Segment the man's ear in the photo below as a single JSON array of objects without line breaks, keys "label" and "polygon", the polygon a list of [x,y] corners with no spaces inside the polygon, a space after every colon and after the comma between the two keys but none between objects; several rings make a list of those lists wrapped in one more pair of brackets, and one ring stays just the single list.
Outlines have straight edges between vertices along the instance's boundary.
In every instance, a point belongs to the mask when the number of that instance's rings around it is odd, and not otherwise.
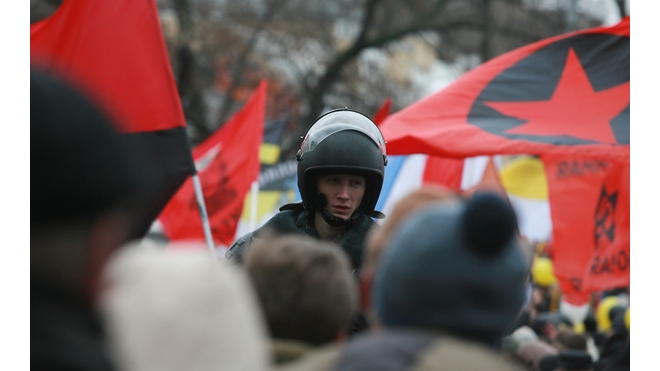
[{"label": "man's ear", "polygon": [[91,303],[95,303],[100,287],[100,278],[105,265],[109,258],[119,247],[128,242],[126,241],[129,226],[127,214],[123,211],[116,210],[104,214],[98,217],[93,223],[90,228],[88,236],[88,252],[85,276],[83,284],[83,293],[85,298]]}]

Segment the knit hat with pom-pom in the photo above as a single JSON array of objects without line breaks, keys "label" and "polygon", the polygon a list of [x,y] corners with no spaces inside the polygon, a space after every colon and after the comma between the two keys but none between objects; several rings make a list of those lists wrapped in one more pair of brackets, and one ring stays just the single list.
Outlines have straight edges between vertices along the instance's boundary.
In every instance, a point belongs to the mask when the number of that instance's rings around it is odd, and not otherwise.
[{"label": "knit hat with pom-pom", "polygon": [[379,318],[385,327],[403,327],[442,331],[495,346],[499,346],[503,337],[520,313],[525,297],[525,283],[529,268],[525,261],[517,233],[516,215],[506,201],[496,194],[481,192],[458,204],[440,203],[421,210],[404,223],[394,235],[386,249],[377,273],[372,295]]}]

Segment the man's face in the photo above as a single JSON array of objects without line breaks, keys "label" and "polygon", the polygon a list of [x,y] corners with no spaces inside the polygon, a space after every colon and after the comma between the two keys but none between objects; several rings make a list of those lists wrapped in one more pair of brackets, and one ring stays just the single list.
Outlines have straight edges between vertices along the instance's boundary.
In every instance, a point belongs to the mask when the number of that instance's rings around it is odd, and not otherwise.
[{"label": "man's face", "polygon": [[328,202],[326,208],[331,214],[344,220],[348,219],[359,206],[365,193],[366,183],[365,178],[357,175],[339,174],[319,175],[317,182],[318,192],[324,194],[328,198]]}]

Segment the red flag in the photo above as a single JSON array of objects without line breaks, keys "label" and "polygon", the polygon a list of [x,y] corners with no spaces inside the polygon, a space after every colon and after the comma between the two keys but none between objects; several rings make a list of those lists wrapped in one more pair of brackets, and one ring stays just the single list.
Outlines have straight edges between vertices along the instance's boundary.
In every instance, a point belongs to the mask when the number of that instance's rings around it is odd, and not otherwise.
[{"label": "red flag", "polygon": [[557,154],[604,159],[624,160],[629,158],[630,128],[630,17],[612,27],[601,27],[569,33],[540,41],[499,56],[470,71],[444,89],[390,116],[380,125],[390,154],[424,153],[438,156],[462,158],[481,155],[510,154]]},{"label": "red flag", "polygon": [[382,105],[375,114],[373,118],[373,120],[376,125],[380,125],[390,114],[391,106],[391,99],[387,98],[383,103]]},{"label": "red flag", "polygon": [[564,158],[547,156],[542,158],[546,171],[553,230],[551,250],[555,274],[559,281],[567,302],[576,305],[581,305],[588,302],[590,292],[626,286],[630,284],[630,162],[611,162],[592,160],[572,160]]},{"label": "red flag", "polygon": [[121,132],[138,132],[162,130],[185,126],[185,121],[158,18],[157,8],[153,0],[120,0],[108,1],[86,0],[66,0],[51,17],[31,27],[31,38],[30,42],[31,62],[54,69],[73,79],[103,104],[115,116]]},{"label": "red flag", "polygon": [[[259,148],[262,142],[264,129],[267,82],[262,81],[242,109],[233,116],[221,127],[192,151],[202,187],[210,225],[215,244],[228,246],[233,242],[237,226],[242,212],[245,196],[250,189],[252,182],[258,178],[260,168],[259,155]],[[188,179],[168,204],[159,218],[166,235],[172,240],[203,240],[204,236],[193,187],[192,179]]]},{"label": "red flag", "polygon": [[176,85],[171,70],[154,0],[118,0],[108,1],[86,0],[65,0],[52,16],[31,26],[30,33],[31,64],[35,67],[47,70],[71,81],[94,99],[112,118],[131,146],[151,161],[144,166],[148,184],[144,195],[134,209],[134,216],[139,214],[135,234],[139,237],[145,234],[160,211],[193,169],[189,143],[185,129],[185,120]]},{"label": "red flag", "polygon": [[438,184],[459,192],[462,191],[462,180],[464,171],[465,159],[448,158],[435,156],[428,156],[426,162],[422,179],[423,183],[429,183]]}]

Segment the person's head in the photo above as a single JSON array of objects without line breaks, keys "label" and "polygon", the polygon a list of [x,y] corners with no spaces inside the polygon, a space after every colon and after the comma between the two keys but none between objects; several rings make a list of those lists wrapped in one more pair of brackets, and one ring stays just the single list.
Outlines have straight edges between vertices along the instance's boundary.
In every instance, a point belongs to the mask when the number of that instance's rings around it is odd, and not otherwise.
[{"label": "person's head", "polygon": [[613,328],[615,323],[622,327],[623,323],[624,314],[626,310],[626,302],[617,296],[612,295],[604,297],[600,300],[596,308],[596,320],[598,331],[604,334],[610,332]]},{"label": "person's head", "polygon": [[268,368],[269,358],[266,327],[256,296],[248,278],[242,270],[212,256],[201,246],[193,249],[191,245],[182,246],[178,244],[149,246],[131,244],[118,251],[112,256],[103,272],[103,289],[100,296],[99,306],[108,335],[109,346],[120,369],[128,371],[171,370],[264,370]]},{"label": "person's head", "polygon": [[528,267],[516,233],[516,217],[514,211],[500,196],[490,193],[475,193],[472,197],[459,203],[453,202],[438,203],[417,212],[406,220],[393,235],[385,249],[377,270],[372,292],[372,301],[380,323],[387,328],[419,328],[444,332],[494,346],[500,346],[504,334],[508,332],[519,314],[525,299],[525,289]]},{"label": "person's head", "polygon": [[32,281],[51,286],[93,301],[100,269],[110,253],[127,240],[128,233],[128,216],[123,207],[139,186],[139,179],[122,139],[104,113],[89,99],[65,81],[32,69],[30,77],[30,201],[31,274]]},{"label": "person's head", "polygon": [[244,267],[252,281],[264,311],[271,336],[276,339],[293,340],[313,345],[328,343],[342,338],[358,310],[358,301],[356,283],[352,275],[349,260],[338,246],[302,235],[291,235],[279,237],[267,238],[257,241],[244,255]]},{"label": "person's head", "polygon": [[[364,189],[358,208],[367,215],[378,217],[383,216],[375,208],[382,186],[384,175],[384,168],[387,162],[385,142],[379,129],[368,117],[358,112],[347,109],[336,109],[328,112],[319,117],[306,131],[300,148],[296,156],[298,163],[297,173],[299,190],[305,209],[323,211],[328,205],[331,196],[320,191],[318,178],[323,175],[356,176],[363,179]],[[323,216],[332,225],[341,225],[349,218],[343,213],[327,213]]]},{"label": "person's head", "polygon": [[436,202],[460,202],[460,197],[458,193],[448,188],[438,185],[427,184],[417,189],[412,191],[397,201],[392,210],[384,221],[381,228],[374,228],[370,229],[366,241],[363,264],[360,273],[360,295],[362,308],[365,312],[369,313],[371,309],[371,302],[370,298],[372,282],[378,262],[386,245],[396,230],[413,212],[417,211],[421,208],[429,206]]},{"label": "person's head", "polygon": [[585,334],[579,334],[574,331],[571,327],[563,326],[558,329],[556,337],[554,340],[553,344],[558,350],[562,351],[568,349],[579,350],[587,352],[588,348],[588,336]]}]

